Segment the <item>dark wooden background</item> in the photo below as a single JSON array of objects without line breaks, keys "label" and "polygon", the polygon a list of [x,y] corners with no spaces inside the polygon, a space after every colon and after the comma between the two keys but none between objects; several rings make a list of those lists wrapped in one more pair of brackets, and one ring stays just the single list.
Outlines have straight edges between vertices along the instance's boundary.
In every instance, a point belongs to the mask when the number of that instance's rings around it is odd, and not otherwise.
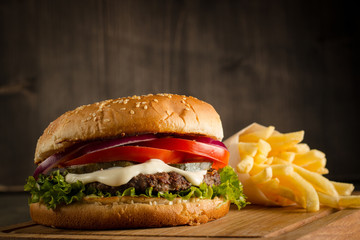
[{"label": "dark wooden background", "polygon": [[140,94],[167,92],[193,95],[214,105],[222,118],[226,137],[253,122],[274,126],[281,131],[305,130],[305,141],[312,147],[324,151],[327,156],[331,179],[354,182],[360,181],[359,137],[359,112],[358,99],[359,93],[359,13],[354,1],[262,1],[258,0],[246,1],[94,1],[50,1],[0,0],[0,155],[0,185],[6,186],[21,185],[34,170],[33,157],[36,141],[48,123],[64,112],[77,106],[105,99]]}]

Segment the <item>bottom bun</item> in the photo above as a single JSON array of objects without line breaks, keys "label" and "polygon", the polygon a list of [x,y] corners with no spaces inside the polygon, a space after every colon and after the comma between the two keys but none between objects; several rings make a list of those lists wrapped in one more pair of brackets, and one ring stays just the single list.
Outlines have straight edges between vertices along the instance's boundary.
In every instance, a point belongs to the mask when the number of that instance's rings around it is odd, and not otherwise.
[{"label": "bottom bun", "polygon": [[208,222],[222,217],[228,213],[230,205],[230,201],[225,201],[221,198],[209,199],[203,199],[193,198],[187,201],[179,198],[170,201],[160,198],[136,197],[110,197],[108,198],[87,198],[82,201],[68,205],[59,206],[54,210],[48,209],[46,205],[38,203],[30,204],[30,214],[34,222],[40,224],[58,228],[79,229],[112,229],[133,228],[156,227],[184,225],[196,225]]}]

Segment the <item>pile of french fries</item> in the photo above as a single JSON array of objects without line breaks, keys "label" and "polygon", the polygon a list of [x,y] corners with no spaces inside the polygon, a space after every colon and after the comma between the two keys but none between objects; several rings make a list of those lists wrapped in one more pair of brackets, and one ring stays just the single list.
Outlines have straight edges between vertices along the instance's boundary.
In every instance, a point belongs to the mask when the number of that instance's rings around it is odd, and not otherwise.
[{"label": "pile of french fries", "polygon": [[[238,175],[246,175],[252,186],[256,186],[265,196],[269,201],[277,205],[284,206],[296,204],[310,212],[318,211],[321,205],[339,209],[343,208],[360,207],[360,196],[350,196],[355,188],[352,184],[330,181],[322,175],[327,173],[325,154],[319,150],[311,149],[306,143],[302,143],[304,136],[304,131],[300,131],[287,133],[278,133],[273,126],[265,127],[255,123],[240,132],[224,142],[229,147],[230,155],[230,165],[236,168]],[[235,154],[240,156],[231,156]]]}]

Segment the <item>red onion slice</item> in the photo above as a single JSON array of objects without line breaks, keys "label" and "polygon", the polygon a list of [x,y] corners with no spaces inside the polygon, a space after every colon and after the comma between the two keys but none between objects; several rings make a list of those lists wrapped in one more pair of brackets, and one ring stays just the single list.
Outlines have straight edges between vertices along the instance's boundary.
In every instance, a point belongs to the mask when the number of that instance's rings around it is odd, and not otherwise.
[{"label": "red onion slice", "polygon": [[56,153],[58,154],[54,154],[49,157],[40,164],[38,166],[35,170],[33,176],[36,180],[37,179],[39,174],[44,173],[44,174],[48,172],[51,169],[58,164],[58,162],[66,155],[63,153]]},{"label": "red onion slice", "polygon": [[195,141],[204,143],[214,145],[219,146],[223,148],[227,149],[227,147],[222,142],[209,137],[199,136],[192,136],[190,137],[182,137],[185,139],[191,140],[195,140]]},{"label": "red onion slice", "polygon": [[100,150],[104,150],[110,148],[126,145],[130,144],[134,144],[140,142],[149,141],[157,139],[156,135],[152,134],[146,134],[144,135],[134,136],[117,139],[102,141],[91,143],[87,145],[86,144],[83,148],[79,149],[81,151],[76,152],[76,156],[71,156],[73,157],[71,158],[80,156],[86,154],[95,152]]}]

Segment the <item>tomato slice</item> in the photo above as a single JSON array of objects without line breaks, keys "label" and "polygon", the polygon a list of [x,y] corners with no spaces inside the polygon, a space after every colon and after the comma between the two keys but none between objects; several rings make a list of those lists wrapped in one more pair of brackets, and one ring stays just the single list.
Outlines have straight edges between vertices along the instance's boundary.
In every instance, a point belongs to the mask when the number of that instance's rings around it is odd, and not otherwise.
[{"label": "tomato slice", "polygon": [[[138,145],[143,146],[161,149],[164,149],[176,151],[198,156],[211,160],[213,163],[213,168],[218,169],[216,168],[227,166],[229,158],[229,153],[227,149],[220,146],[198,142],[193,140],[189,140],[177,138],[160,138],[151,141],[139,143]],[[184,162],[189,162],[188,160]]]}]

